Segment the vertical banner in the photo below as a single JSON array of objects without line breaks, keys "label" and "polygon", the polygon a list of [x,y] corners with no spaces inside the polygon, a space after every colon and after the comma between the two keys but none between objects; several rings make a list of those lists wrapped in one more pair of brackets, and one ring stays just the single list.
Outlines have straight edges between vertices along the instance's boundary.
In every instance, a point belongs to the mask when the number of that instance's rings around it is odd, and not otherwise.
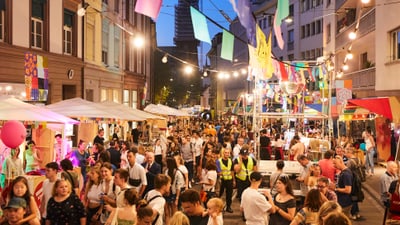
[{"label": "vertical banner", "polygon": [[378,160],[382,160],[386,161],[390,158],[391,154],[391,130],[390,123],[386,118],[382,117],[376,117],[375,120],[376,140],[376,147],[378,158]]},{"label": "vertical banner", "polygon": [[27,52],[24,59],[25,77],[25,83],[26,101],[47,101],[48,91],[48,61],[47,57],[42,56]]}]

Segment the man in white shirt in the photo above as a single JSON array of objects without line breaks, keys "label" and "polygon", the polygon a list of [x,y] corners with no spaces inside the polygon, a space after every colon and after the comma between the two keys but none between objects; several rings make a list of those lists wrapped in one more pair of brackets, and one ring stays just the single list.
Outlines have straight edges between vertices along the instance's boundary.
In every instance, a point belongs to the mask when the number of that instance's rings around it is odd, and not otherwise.
[{"label": "man in white shirt", "polygon": [[237,143],[233,149],[233,159],[236,159],[239,155],[241,149],[244,144],[244,139],[241,137],[240,137],[237,139]]},{"label": "man in white shirt", "polygon": [[167,175],[163,174],[158,174],[157,176],[156,174],[154,181],[154,185],[155,189],[151,190],[147,194],[144,198],[148,203],[148,204],[153,210],[153,221],[156,220],[156,221],[155,225],[163,225],[164,209],[165,204],[166,202],[164,198],[163,197],[164,194],[169,193],[171,185],[171,180]]},{"label": "man in white shirt", "polygon": [[258,190],[262,180],[262,174],[258,172],[253,172],[250,176],[251,185],[244,191],[242,195],[242,199],[240,207],[243,212],[246,220],[246,225],[263,225],[269,223],[269,217],[270,213],[275,213],[276,208],[273,201],[269,190],[265,190],[262,194]]},{"label": "man in white shirt", "polygon": [[57,173],[59,169],[58,164],[55,162],[51,162],[45,165],[45,175],[47,179],[43,181],[43,186],[42,191],[43,195],[41,201],[40,209],[40,213],[42,217],[42,219],[41,223],[44,224],[46,219],[47,205],[48,200],[52,197],[52,193],[54,185],[57,179]]},{"label": "man in white shirt", "polygon": [[195,153],[195,162],[193,163],[196,168],[197,178],[201,179],[201,173],[202,169],[201,166],[202,150],[203,144],[203,140],[200,136],[199,132],[197,131],[193,131],[193,137],[191,141],[191,145],[192,149]]},{"label": "man in white shirt", "polygon": [[127,155],[128,161],[128,167],[127,169],[129,173],[128,183],[137,189],[139,197],[141,198],[147,185],[147,181],[146,174],[145,170],[140,164],[136,163],[136,159],[137,149],[136,147],[132,147],[132,149],[128,151]]}]

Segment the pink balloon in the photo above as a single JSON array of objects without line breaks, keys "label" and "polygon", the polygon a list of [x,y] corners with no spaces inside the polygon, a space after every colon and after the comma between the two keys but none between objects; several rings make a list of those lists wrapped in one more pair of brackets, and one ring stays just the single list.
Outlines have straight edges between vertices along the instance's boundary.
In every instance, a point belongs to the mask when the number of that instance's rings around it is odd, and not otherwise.
[{"label": "pink balloon", "polygon": [[11,148],[15,148],[22,144],[24,141],[27,135],[25,126],[21,123],[22,122],[11,120],[13,121],[9,121],[4,124],[1,130],[1,139],[4,144],[8,147]]}]

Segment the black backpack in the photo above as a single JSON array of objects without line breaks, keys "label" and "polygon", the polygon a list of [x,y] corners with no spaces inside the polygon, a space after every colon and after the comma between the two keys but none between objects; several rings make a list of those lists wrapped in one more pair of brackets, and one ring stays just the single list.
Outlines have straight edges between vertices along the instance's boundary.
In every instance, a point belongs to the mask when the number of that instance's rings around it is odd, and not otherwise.
[{"label": "black backpack", "polygon": [[355,202],[362,202],[364,199],[364,194],[362,188],[362,183],[360,177],[352,170],[351,169],[353,178],[352,181],[351,198],[352,201]]},{"label": "black backpack", "polygon": [[352,165],[351,168],[352,172],[356,174],[359,178],[362,181],[360,182],[365,182],[366,180],[366,173],[365,166],[361,164],[361,163],[358,158],[356,161],[354,158],[350,158],[349,161]]}]

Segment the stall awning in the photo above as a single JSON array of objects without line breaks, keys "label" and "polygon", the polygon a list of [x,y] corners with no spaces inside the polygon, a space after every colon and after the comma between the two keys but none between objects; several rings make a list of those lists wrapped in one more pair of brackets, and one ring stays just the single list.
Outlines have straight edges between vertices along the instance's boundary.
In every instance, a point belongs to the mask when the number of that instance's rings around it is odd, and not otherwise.
[{"label": "stall awning", "polygon": [[390,101],[388,97],[383,97],[385,98],[375,98],[355,99],[350,99],[348,100],[348,104],[349,104],[362,107],[369,110],[374,113],[379,114],[389,119],[393,119],[393,115],[391,109]]}]

